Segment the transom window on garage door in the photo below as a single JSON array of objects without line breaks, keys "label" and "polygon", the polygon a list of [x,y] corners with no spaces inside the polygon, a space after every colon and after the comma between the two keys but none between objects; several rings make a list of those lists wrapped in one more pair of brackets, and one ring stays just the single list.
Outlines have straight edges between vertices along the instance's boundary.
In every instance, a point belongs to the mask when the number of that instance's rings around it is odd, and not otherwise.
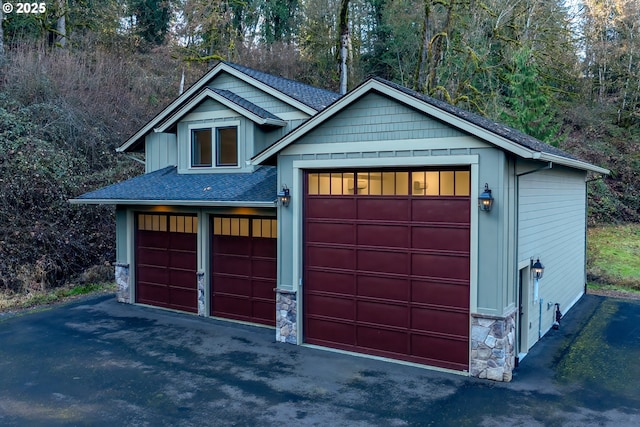
[{"label": "transom window on garage door", "polygon": [[225,217],[213,216],[213,235],[252,237],[277,238],[277,219],[259,218],[235,217]]},{"label": "transom window on garage door", "polygon": [[197,233],[197,217],[193,216],[158,214],[138,214],[138,230],[151,231],[166,231],[182,233]]},{"label": "transom window on garage door", "polygon": [[439,170],[425,169],[426,170],[402,171],[372,171],[314,172],[308,173],[308,194],[313,195],[401,195],[428,196],[470,196],[470,170],[443,169]]}]

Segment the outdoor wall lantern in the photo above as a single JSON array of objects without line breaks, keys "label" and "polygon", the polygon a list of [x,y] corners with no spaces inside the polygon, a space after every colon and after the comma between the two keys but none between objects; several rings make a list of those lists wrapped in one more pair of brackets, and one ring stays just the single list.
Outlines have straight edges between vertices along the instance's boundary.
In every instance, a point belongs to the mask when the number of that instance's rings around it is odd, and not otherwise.
[{"label": "outdoor wall lantern", "polygon": [[290,191],[287,187],[285,184],[277,195],[277,200],[280,205],[284,207],[288,207],[290,203],[291,196],[290,195]]},{"label": "outdoor wall lantern", "polygon": [[[534,280],[534,301],[537,302],[539,301],[539,279],[543,278],[544,270],[544,265],[540,262],[539,257],[534,263],[532,257],[531,262],[531,270]],[[540,298],[540,306],[542,306],[542,301]]]},{"label": "outdoor wall lantern", "polygon": [[532,262],[531,267],[533,275],[535,279],[540,279],[543,277],[545,266],[540,262],[539,257],[534,264],[533,259],[531,260]]},{"label": "outdoor wall lantern", "polygon": [[487,183],[485,183],[484,191],[483,191],[478,198],[478,205],[480,210],[488,212],[491,211],[494,199],[492,196],[492,192],[489,188]]}]

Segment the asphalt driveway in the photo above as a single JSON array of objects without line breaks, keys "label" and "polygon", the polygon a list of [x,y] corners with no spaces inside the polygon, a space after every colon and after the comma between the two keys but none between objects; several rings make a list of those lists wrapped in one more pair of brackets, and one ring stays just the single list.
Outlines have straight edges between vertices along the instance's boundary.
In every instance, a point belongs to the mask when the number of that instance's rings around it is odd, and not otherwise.
[{"label": "asphalt driveway", "polygon": [[640,425],[640,302],[587,295],[564,317],[561,328],[545,337],[520,364],[511,383],[495,383],[403,365],[274,342],[273,330],[117,303],[112,296],[91,297],[68,304],[16,315],[0,315],[0,426],[105,425],[140,426],[313,425],[323,426],[416,425],[495,426],[514,425],[539,426]]}]

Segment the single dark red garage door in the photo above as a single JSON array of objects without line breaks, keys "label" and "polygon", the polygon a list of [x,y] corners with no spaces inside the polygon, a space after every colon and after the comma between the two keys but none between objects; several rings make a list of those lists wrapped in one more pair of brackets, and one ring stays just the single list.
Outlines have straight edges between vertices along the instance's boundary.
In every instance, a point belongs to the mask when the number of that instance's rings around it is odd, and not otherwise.
[{"label": "single dark red garage door", "polygon": [[211,298],[211,315],[219,317],[275,326],[275,311],[276,263],[276,220],[271,218],[225,217],[216,216],[212,218]]},{"label": "single dark red garage door", "polygon": [[403,360],[461,371],[469,369],[470,231],[470,170],[450,168],[445,170],[307,172],[305,182],[305,223],[304,336],[307,343]]},{"label": "single dark red garage door", "polygon": [[197,312],[197,260],[196,256],[197,240],[197,217],[190,215],[160,214],[145,214],[139,213],[137,217],[136,250],[136,302],[189,312]]}]

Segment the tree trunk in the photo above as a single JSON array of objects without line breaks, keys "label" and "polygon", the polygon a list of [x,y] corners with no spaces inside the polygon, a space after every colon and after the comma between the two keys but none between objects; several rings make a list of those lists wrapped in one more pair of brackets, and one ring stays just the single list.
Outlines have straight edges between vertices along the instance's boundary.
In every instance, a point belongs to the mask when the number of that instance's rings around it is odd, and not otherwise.
[{"label": "tree trunk", "polygon": [[3,20],[3,13],[1,7],[0,9],[0,66],[4,65],[5,58],[4,41],[4,37],[2,24]]},{"label": "tree trunk", "polygon": [[61,47],[65,47],[67,42],[66,19],[67,9],[66,0],[58,0],[58,7],[60,16],[58,18],[56,24],[56,31],[57,35],[56,40]]},{"label": "tree trunk", "polygon": [[348,22],[348,14],[349,0],[341,0],[340,6],[339,17],[340,48],[340,94],[344,95],[347,91],[348,75],[348,62],[350,38]]}]

